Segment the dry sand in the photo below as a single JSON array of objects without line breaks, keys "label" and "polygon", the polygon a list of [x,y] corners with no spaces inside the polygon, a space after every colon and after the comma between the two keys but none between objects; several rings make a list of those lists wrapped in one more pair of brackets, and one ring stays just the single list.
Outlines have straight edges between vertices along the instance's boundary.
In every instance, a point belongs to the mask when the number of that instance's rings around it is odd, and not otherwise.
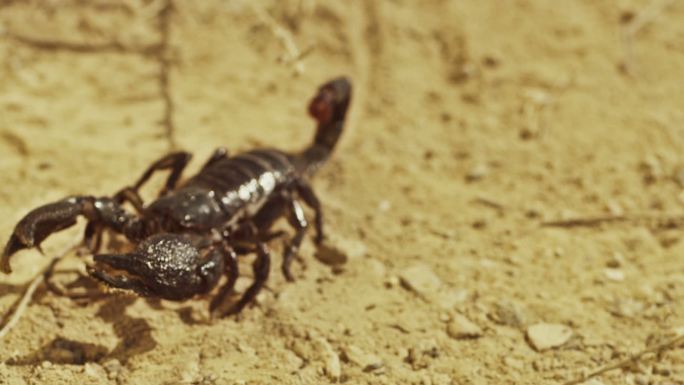
[{"label": "dry sand", "polygon": [[[337,381],[352,384],[559,384],[668,339],[684,322],[684,245],[680,223],[664,219],[684,214],[684,7],[681,2],[657,0],[583,1],[518,0],[506,1],[367,1],[179,1],[168,17],[168,45],[163,52],[147,49],[160,42],[160,1],[68,0],[0,1],[0,200],[0,232],[3,242],[27,210],[70,194],[107,195],[130,183],[173,144],[196,154],[187,176],[220,144],[235,152],[263,145],[298,150],[312,138],[313,124],[304,111],[317,85],[338,74],[349,74],[356,86],[352,115],[338,149],[313,183],[324,205],[329,239],[321,253],[347,262],[333,267],[317,260],[310,236],[301,252],[304,264],[295,263],[296,283],[287,283],[276,268],[259,302],[237,318],[205,323],[207,299],[177,303],[147,301],[119,293],[82,303],[48,293],[41,286],[19,324],[0,343],[0,384],[317,384]],[[679,346],[587,382],[593,384],[684,384],[684,349]],[[14,274],[0,277],[0,309],[4,314],[48,259],[31,250],[13,258]],[[632,219],[576,228],[542,227],[544,220],[623,215]],[[168,135],[159,75],[163,62],[169,63],[173,137]],[[69,256],[60,266],[57,282],[68,284],[87,259]],[[46,255],[53,255],[78,234],[76,230],[53,236],[45,244]],[[280,256],[281,241],[272,242]]]}]

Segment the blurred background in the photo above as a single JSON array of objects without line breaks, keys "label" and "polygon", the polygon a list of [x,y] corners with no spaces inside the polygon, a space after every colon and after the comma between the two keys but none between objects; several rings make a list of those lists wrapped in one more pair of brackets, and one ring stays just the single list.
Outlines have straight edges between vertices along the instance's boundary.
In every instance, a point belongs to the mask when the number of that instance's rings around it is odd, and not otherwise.
[{"label": "blurred background", "polygon": [[[224,145],[233,153],[263,145],[296,151],[308,143],[315,128],[305,109],[319,84],[338,75],[349,75],[355,86],[351,115],[334,155],[312,182],[324,206],[328,236],[322,256],[308,237],[302,250],[303,264],[295,264],[296,283],[287,283],[275,268],[265,292],[240,318],[203,323],[207,299],[178,304],[150,302],[119,294],[88,303],[77,303],[39,290],[21,322],[0,343],[0,383],[17,384],[290,384],[335,382],[381,384],[554,384],[566,382],[684,333],[684,243],[680,242],[684,215],[684,4],[665,0],[546,1],[352,0],[348,1],[146,0],[0,0],[0,237],[4,243],[17,221],[30,209],[72,194],[110,195],[134,181],[149,163],[175,148],[196,154],[186,176],[197,170],[215,148]],[[591,380],[593,384],[684,384],[684,349],[672,349]],[[0,277],[0,311],[7,312],[48,259],[31,250],[13,258],[14,274]],[[53,237],[44,245],[47,256],[64,248],[78,231]],[[83,260],[72,255],[64,264],[83,270]]]}]

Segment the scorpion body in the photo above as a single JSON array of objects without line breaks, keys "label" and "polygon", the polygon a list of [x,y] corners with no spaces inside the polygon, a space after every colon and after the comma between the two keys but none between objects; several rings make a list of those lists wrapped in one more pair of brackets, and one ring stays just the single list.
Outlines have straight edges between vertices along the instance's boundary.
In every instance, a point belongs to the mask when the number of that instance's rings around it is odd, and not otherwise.
[{"label": "scorpion body", "polygon": [[[256,252],[257,257],[253,265],[255,281],[225,315],[239,312],[256,296],[269,276],[270,255],[266,242],[275,236],[269,231],[276,220],[284,216],[297,232],[284,251],[282,273],[291,281],[290,263],[297,252],[308,227],[299,199],[315,211],[316,242],[323,240],[321,206],[308,181],[330,155],[341,134],[351,96],[351,84],[343,77],[323,84],[309,106],[309,113],[319,124],[312,144],[302,152],[293,154],[273,149],[257,149],[232,156],[223,148],[217,149],[199,172],[183,183],[178,183],[184,168],[191,159],[191,154],[184,152],[170,153],[152,164],[133,186],[124,188],[112,197],[75,196],[33,209],[18,223],[3,252],[0,266],[5,273],[11,273],[9,258],[21,249],[40,247],[41,242],[51,234],[75,224],[78,216],[86,217],[85,243],[93,250],[95,264],[87,267],[90,275],[112,287],[131,290],[141,295],[174,300],[182,300],[212,291],[225,273],[227,280],[211,302],[210,309],[213,313],[232,290],[238,276],[237,255]],[[137,246],[133,252],[122,254],[98,254],[104,229],[120,233]],[[145,205],[138,192],[154,173],[161,170],[171,170],[158,199]],[[137,212],[131,213],[123,207],[127,201]]]}]

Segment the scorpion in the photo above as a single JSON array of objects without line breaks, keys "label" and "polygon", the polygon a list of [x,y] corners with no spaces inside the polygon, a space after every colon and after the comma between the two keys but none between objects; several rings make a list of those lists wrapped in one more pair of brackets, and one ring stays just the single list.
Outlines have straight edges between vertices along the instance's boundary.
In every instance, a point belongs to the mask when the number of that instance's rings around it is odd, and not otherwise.
[{"label": "scorpion", "polygon": [[[97,197],[88,195],[73,196],[33,209],[18,222],[3,251],[0,261],[0,269],[7,274],[11,273],[10,259],[19,249],[40,248],[42,242],[51,234],[75,225],[79,216],[87,220],[83,241],[93,255],[93,263],[86,266],[88,274],[108,286],[134,292],[141,296],[180,301],[211,293],[225,274],[226,280],[209,303],[210,315],[221,317],[238,313],[256,297],[269,277],[271,258],[266,242],[283,234],[270,231],[275,221],[284,216],[296,232],[284,249],[281,271],[288,281],[294,281],[290,266],[299,249],[309,225],[300,200],[314,211],[315,241],[319,245],[324,237],[321,204],[308,181],[330,156],[342,132],[353,86],[347,78],[339,77],[321,85],[309,105],[308,112],[318,124],[313,142],[301,152],[291,153],[273,149],[256,149],[231,156],[224,147],[217,148],[197,174],[180,183],[181,173],[193,155],[183,151],[171,153],[152,163],[134,185],[122,189],[112,196]],[[257,254],[252,265],[253,281],[236,303],[223,312],[217,310],[234,288],[239,275],[238,255]],[[134,247],[130,253],[99,254],[103,231],[109,231],[124,236]],[[147,205],[139,194],[140,188],[158,171],[170,171],[157,198]],[[127,202],[133,210],[123,207]]]}]

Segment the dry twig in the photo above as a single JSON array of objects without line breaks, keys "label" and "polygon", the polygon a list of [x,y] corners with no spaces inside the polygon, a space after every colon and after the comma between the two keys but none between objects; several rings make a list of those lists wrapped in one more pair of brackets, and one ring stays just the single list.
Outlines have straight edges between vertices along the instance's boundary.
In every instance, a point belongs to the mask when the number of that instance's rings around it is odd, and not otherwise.
[{"label": "dry twig", "polygon": [[609,216],[590,217],[541,222],[541,226],[546,227],[592,227],[601,225],[607,223],[625,222],[630,223],[654,223],[659,224],[660,227],[677,227],[684,224],[684,216],[680,215],[672,216],[640,215],[626,216],[628,215],[615,215]]},{"label": "dry twig", "polygon": [[165,130],[164,135],[168,143],[171,151],[176,148],[175,131],[173,119],[175,106],[171,95],[170,84],[170,70],[171,64],[169,48],[170,36],[170,21],[173,10],[173,4],[172,0],[167,0],[164,6],[159,13],[160,47],[157,57],[159,65],[159,86],[164,105],[162,124]]},{"label": "dry twig", "polygon": [[275,19],[263,9],[253,3],[250,3],[253,11],[262,23],[266,25],[281,43],[288,54],[281,58],[282,62],[293,65],[295,75],[301,75],[304,71],[304,64],[301,60],[313,50],[313,46],[303,51],[298,48],[290,31],[279,25]]},{"label": "dry twig", "polygon": [[40,49],[50,51],[65,51],[77,53],[111,53],[130,54],[153,55],[160,51],[160,46],[156,44],[148,46],[136,47],[129,47],[117,41],[113,41],[99,44],[40,39],[16,34],[10,31],[3,31],[1,35],[22,44],[30,46],[36,49]]},{"label": "dry twig", "polygon": [[655,353],[660,354],[667,350],[675,348],[677,344],[684,343],[684,334],[676,336],[665,342],[643,350],[633,355],[628,358],[612,364],[603,367],[588,374],[581,377],[581,378],[564,383],[563,385],[575,385],[580,384],[590,379],[610,371],[617,369],[626,369],[642,359],[646,355],[650,353]]},{"label": "dry twig", "polygon": [[623,15],[623,24],[621,36],[624,52],[624,56],[620,68],[628,75],[632,76],[635,74],[634,43],[636,34],[642,30],[647,25],[652,22],[663,13],[666,8],[673,3],[673,0],[654,0],[644,9],[636,15],[628,14]]},{"label": "dry twig", "polygon": [[55,256],[48,265],[44,268],[31,280],[22,296],[18,300],[10,309],[3,319],[2,327],[0,329],[0,340],[8,334],[12,328],[14,328],[25,312],[35,292],[41,283],[43,283],[47,274],[53,269],[55,265],[60,259],[74,251],[80,246],[80,235],[77,242],[60,253]]}]

